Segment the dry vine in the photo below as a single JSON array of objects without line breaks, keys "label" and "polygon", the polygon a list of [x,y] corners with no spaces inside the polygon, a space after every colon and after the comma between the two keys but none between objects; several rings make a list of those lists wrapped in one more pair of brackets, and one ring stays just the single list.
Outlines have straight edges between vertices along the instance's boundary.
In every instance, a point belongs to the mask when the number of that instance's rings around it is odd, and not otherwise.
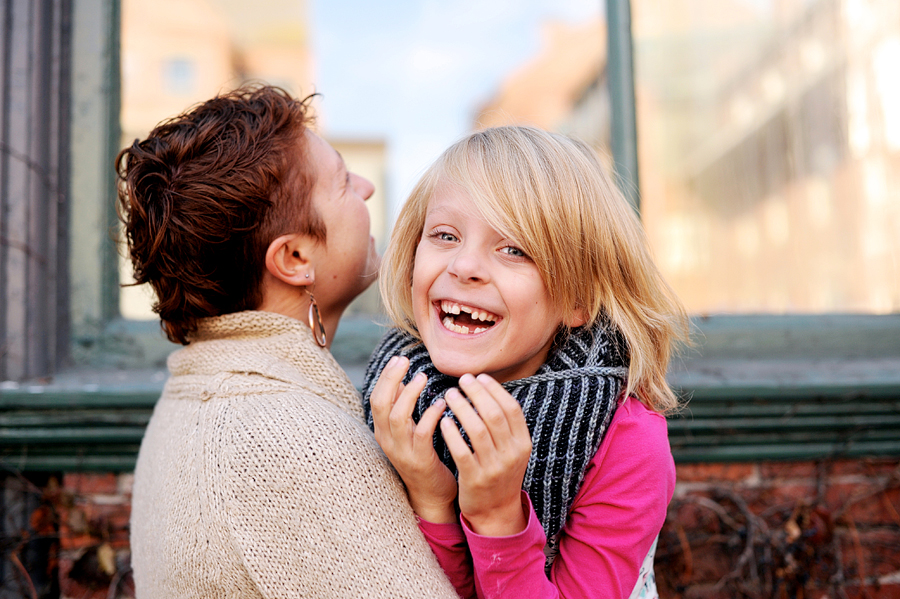
[{"label": "dry vine", "polygon": [[[7,502],[13,497],[13,502],[4,506],[12,515],[7,515],[4,529],[0,529],[0,559],[11,567],[12,575],[0,581],[0,596],[19,596],[30,599],[41,599],[59,596],[59,578],[57,557],[60,551],[60,523],[80,499],[75,494],[63,491],[52,476],[43,488],[37,486],[30,480],[14,469],[2,467],[0,478],[17,482],[16,488],[5,494]],[[87,547],[73,565],[68,577],[84,586],[87,598],[102,588],[108,598],[113,599],[124,592],[124,596],[134,596],[130,567],[126,564],[114,567],[115,571],[108,574],[109,567],[103,569],[96,558],[99,548],[112,552],[107,542],[97,546]],[[85,523],[92,538],[108,539],[110,535],[109,523],[99,520]],[[35,561],[35,543],[42,544],[38,551],[44,554]],[[43,585],[36,584],[36,580],[43,580]],[[0,573],[4,569],[0,563]]]},{"label": "dry vine", "polygon": [[[747,599],[811,597],[812,590],[827,591],[827,596],[841,598],[874,596],[878,580],[870,577],[856,523],[850,515],[850,507],[879,495],[892,521],[886,525],[900,532],[900,518],[886,492],[900,487],[900,466],[880,482],[860,490],[830,510],[825,501],[828,468],[819,464],[815,496],[800,500],[784,501],[755,513],[748,504],[747,497],[732,486],[717,486],[703,494],[689,494],[675,499],[670,507],[668,522],[661,535],[656,565],[661,597],[742,597]],[[887,551],[900,561],[900,533],[894,541],[885,541]],[[850,562],[845,562],[844,549],[851,549]]]}]

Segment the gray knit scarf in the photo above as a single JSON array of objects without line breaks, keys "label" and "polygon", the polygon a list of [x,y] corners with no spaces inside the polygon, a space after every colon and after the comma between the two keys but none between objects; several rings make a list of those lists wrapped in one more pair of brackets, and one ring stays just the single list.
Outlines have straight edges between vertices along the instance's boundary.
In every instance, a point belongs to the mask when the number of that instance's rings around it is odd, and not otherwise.
[{"label": "gray knit scarf", "polygon": [[[505,383],[504,387],[522,406],[532,438],[533,449],[522,487],[527,491],[546,534],[552,557],[570,507],[582,483],[586,467],[595,454],[611,420],[626,381],[628,357],[624,340],[606,321],[589,328],[574,329],[567,335],[559,334],[546,361],[533,376]],[[417,423],[424,410],[449,389],[456,386],[458,379],[444,375],[436,370],[424,345],[407,333],[394,329],[386,334],[370,359],[363,387],[363,407],[369,427],[373,426],[369,399],[377,379],[389,359],[395,355],[406,355],[410,360],[410,369],[403,383],[408,383],[417,372],[425,372],[428,382],[414,409],[413,418]],[[456,467],[438,430],[435,434],[435,448],[440,459],[456,474]]]}]

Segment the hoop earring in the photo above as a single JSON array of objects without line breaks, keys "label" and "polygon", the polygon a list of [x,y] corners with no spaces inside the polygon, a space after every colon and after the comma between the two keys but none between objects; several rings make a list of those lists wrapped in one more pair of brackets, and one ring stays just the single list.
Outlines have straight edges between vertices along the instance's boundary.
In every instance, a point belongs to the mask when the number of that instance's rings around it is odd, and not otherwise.
[{"label": "hoop earring", "polygon": [[320,315],[319,309],[316,301],[312,293],[308,289],[306,291],[310,299],[310,303],[308,315],[309,325],[313,334],[314,339],[319,347],[326,347],[327,337]]}]

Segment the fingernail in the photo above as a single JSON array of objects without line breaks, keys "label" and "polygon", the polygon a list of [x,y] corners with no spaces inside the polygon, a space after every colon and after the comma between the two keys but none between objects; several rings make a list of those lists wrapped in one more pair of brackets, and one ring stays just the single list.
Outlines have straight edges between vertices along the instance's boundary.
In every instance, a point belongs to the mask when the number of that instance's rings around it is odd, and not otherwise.
[{"label": "fingernail", "polygon": [[398,356],[392,356],[385,367],[389,367],[388,368],[392,367],[396,364],[398,360]]},{"label": "fingernail", "polygon": [[475,380],[475,377],[471,374],[467,373],[461,376],[460,379],[460,383],[465,384],[469,384]]},{"label": "fingernail", "polygon": [[446,407],[446,403],[443,398],[436,400],[433,405],[437,406],[438,408],[442,410]]},{"label": "fingernail", "polygon": [[414,380],[421,382],[426,380],[427,378],[426,374],[422,372],[419,372],[415,375]]},{"label": "fingernail", "polygon": [[493,380],[491,376],[483,373],[474,378],[476,378],[479,382],[488,382]]},{"label": "fingernail", "polygon": [[459,390],[455,388],[450,388],[445,394],[445,396],[448,400],[453,399],[461,398],[462,396]]}]

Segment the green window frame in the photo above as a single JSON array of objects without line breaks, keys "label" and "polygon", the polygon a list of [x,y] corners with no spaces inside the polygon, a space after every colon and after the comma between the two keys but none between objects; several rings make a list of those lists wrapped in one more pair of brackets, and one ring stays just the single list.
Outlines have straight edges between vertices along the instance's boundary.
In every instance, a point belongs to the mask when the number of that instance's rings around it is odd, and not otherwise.
[{"label": "green window frame", "polygon": [[[116,228],[112,163],[118,149],[119,75],[119,0],[71,0],[71,80],[69,268],[70,367],[55,372],[51,379],[3,383],[0,393],[0,463],[21,471],[131,471],[143,431],[165,379],[164,358],[176,347],[164,339],[156,322],[128,321],[118,314],[118,252],[111,240]],[[900,456],[900,315],[829,315],[817,316],[740,315],[694,318],[696,346],[673,366],[672,382],[690,400],[685,411],[670,418],[670,437],[677,462],[807,459],[831,457]],[[637,211],[640,207],[629,0],[606,0],[609,27],[608,74],[612,111],[612,145],[617,176]],[[343,322],[333,350],[340,363],[358,371],[381,333],[381,327],[364,319],[352,318]]]}]

